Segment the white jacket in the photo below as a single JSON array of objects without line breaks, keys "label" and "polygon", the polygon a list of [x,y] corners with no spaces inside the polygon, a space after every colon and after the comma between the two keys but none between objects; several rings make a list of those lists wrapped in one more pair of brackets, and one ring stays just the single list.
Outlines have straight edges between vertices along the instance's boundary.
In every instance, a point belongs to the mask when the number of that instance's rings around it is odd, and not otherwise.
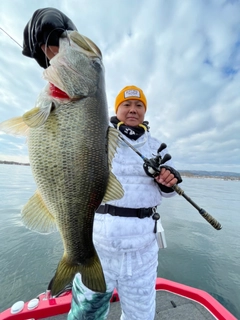
[{"label": "white jacket", "polygon": [[[168,193],[163,193],[153,178],[147,176],[143,168],[143,160],[129,147],[123,141],[117,151],[112,162],[112,171],[123,186],[124,191],[124,195],[121,199],[108,202],[108,204],[120,207],[133,208],[147,208],[161,205],[162,197],[172,197],[176,192]],[[142,219],[130,217],[125,217],[113,216],[109,214],[104,214],[96,213],[94,223],[94,240],[96,247],[110,250],[111,251],[131,251],[140,249],[146,247],[155,239],[154,228],[155,222],[151,217]],[[151,136],[149,132],[147,132],[135,141],[131,140],[124,136],[142,155],[148,158],[155,156],[160,145],[159,141]],[[172,161],[170,159],[166,164],[173,167]],[[161,153],[162,158],[167,151],[165,148]]]}]

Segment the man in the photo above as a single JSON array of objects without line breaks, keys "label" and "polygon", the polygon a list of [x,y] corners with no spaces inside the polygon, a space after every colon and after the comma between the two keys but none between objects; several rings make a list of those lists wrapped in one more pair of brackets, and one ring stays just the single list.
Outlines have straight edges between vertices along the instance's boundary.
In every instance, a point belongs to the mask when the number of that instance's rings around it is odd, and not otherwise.
[{"label": "man", "polygon": [[[143,169],[143,161],[138,155],[123,142],[122,142],[116,153],[112,163],[112,171],[123,186],[124,194],[122,199],[112,201],[99,207],[95,216],[93,233],[95,246],[101,261],[107,286],[106,294],[92,292],[82,284],[80,273],[75,276],[72,293],[73,293],[72,305],[68,319],[93,319],[100,320],[107,319],[110,298],[115,287],[120,297],[122,312],[121,320],[153,320],[155,316],[155,283],[157,275],[158,255],[158,247],[156,239],[154,213],[156,207],[160,205],[163,197],[170,197],[175,194],[171,187],[182,180],[179,174],[172,166],[171,160],[164,164],[159,175],[154,179],[148,176]],[[144,119],[147,108],[147,100],[142,90],[135,86],[129,86],[122,89],[116,98],[115,107],[116,116],[111,118],[111,124],[123,134],[125,139],[147,158],[151,158],[157,151],[160,145],[159,141],[151,137],[147,124]],[[168,151],[164,149],[162,156]]]}]

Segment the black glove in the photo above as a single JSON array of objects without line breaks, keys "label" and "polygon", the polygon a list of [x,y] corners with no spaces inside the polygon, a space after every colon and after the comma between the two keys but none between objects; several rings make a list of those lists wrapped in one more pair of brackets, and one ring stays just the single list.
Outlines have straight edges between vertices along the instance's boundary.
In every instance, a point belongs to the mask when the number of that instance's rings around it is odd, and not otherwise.
[{"label": "black glove", "polygon": [[[170,171],[170,172],[175,176],[173,177],[177,179],[177,184],[181,183],[182,181],[182,179],[179,172],[173,168],[169,166],[165,165],[161,165],[161,168],[165,168],[165,169]],[[170,193],[175,191],[170,187],[168,187],[157,182],[156,182],[158,185],[161,191],[165,193]]]},{"label": "black glove", "polygon": [[177,180],[177,184],[181,183],[182,181],[182,179],[180,173],[178,171],[171,167],[166,165],[161,165],[161,168],[165,168],[165,169],[170,171],[174,176],[174,178],[178,179]]},{"label": "black glove", "polygon": [[43,9],[39,9],[35,11],[32,17],[25,27],[23,35],[23,47],[22,54],[28,57],[34,58],[38,63],[41,67],[46,68],[49,66],[49,61],[42,50],[40,45],[47,44],[45,45],[59,46],[59,39],[62,33],[66,30],[77,30],[76,26],[73,23],[67,16],[57,9],[53,8],[45,8]]}]

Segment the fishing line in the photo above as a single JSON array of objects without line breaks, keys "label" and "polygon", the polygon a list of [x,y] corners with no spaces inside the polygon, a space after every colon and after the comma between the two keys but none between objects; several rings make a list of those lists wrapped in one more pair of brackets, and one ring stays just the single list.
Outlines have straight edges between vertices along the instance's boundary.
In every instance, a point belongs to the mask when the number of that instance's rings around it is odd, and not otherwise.
[{"label": "fishing line", "polygon": [[18,42],[7,33],[4,29],[0,27],[1,30],[6,34],[16,43],[22,48],[23,48]]}]

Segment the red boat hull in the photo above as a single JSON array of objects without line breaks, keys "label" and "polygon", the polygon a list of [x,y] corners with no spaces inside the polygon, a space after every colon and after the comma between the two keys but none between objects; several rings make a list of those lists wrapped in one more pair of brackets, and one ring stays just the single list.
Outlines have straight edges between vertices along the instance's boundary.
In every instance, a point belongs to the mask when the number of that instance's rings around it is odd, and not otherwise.
[{"label": "red boat hull", "polygon": [[[39,304],[35,309],[31,310],[28,309],[28,302],[24,303],[24,308],[19,313],[15,314],[11,314],[11,308],[7,309],[7,310],[0,313],[0,320],[18,320],[35,319],[39,319],[58,315],[68,313],[70,309],[71,301],[72,296],[70,291],[57,298],[46,299],[46,295],[42,293],[39,297]],[[158,278],[156,284],[156,290],[162,290],[177,294],[189,299],[193,300],[201,304],[208,310],[219,320],[238,320],[226,309],[216,300],[210,295],[204,291],[190,287],[185,285],[161,278]],[[112,302],[118,301],[119,299],[117,292],[118,291],[114,291],[111,301]]]}]

